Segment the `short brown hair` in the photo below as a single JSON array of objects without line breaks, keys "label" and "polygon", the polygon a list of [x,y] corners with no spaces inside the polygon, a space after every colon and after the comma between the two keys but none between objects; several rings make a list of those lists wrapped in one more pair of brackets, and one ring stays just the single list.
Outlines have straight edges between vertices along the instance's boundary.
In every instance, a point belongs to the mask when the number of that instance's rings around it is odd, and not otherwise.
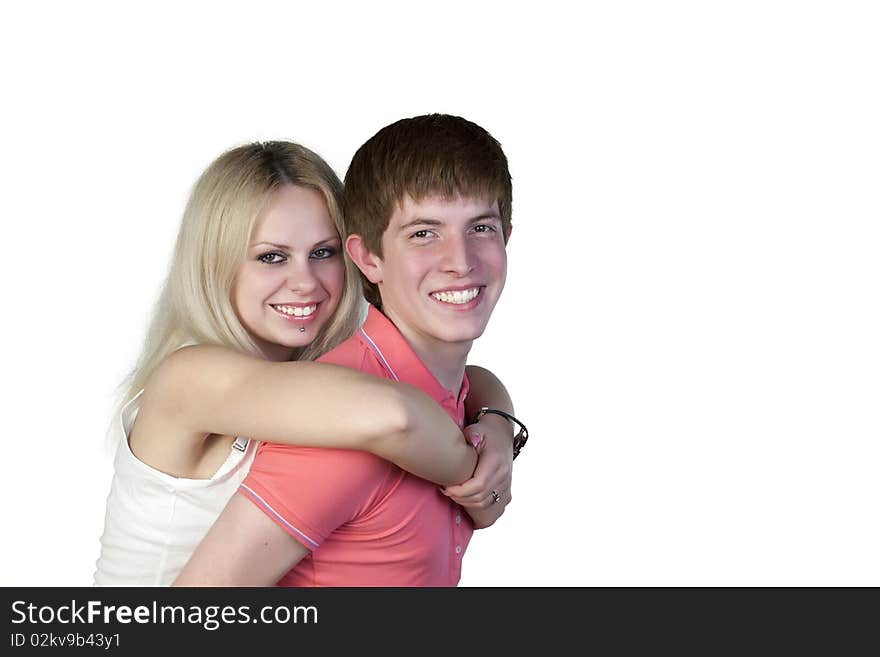
[{"label": "short brown hair", "polygon": [[[344,214],[347,235],[359,234],[370,252],[382,257],[381,238],[387,228],[394,209],[408,197],[417,202],[434,195],[449,199],[457,197],[490,198],[497,201],[505,239],[509,235],[511,222],[512,187],[507,160],[499,142],[480,126],[460,117],[443,114],[431,114],[401,120],[383,128],[357,150],[346,173],[344,184]],[[370,303],[381,306],[378,287],[362,276],[365,296]]]}]

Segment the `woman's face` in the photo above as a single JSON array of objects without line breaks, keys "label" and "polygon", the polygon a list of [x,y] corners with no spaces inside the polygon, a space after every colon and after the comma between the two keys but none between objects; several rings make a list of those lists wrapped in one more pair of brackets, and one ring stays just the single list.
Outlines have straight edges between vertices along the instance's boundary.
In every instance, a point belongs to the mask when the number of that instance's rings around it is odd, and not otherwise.
[{"label": "woman's face", "polygon": [[266,207],[257,220],[248,247],[245,259],[239,269],[233,289],[233,305],[238,316],[267,358],[274,360],[288,360],[294,348],[304,347],[313,341],[338,304],[343,290],[344,280],[344,264],[340,239],[323,197],[315,190],[286,184],[272,193]]}]

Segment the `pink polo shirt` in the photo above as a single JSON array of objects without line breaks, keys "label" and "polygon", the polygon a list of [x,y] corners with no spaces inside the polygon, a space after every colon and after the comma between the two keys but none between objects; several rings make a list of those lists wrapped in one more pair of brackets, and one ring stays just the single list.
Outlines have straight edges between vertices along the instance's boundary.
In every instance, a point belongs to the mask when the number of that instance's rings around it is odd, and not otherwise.
[{"label": "pink polo shirt", "polygon": [[[405,472],[388,461],[362,451],[309,448],[263,443],[239,490],[311,552],[277,583],[282,586],[456,586],[460,578],[462,559],[473,531],[472,522],[463,509],[441,493],[437,485]],[[348,340],[319,359],[415,386],[436,400],[461,427],[464,422],[464,401],[469,385],[465,376],[458,397],[443,388],[410,347],[394,325],[379,311],[371,306],[365,324]]]}]

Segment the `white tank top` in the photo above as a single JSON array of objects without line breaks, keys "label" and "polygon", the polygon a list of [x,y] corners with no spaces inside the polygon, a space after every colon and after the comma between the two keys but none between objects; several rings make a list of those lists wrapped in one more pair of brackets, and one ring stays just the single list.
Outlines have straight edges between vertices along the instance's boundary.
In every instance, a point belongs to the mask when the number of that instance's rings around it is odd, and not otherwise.
[{"label": "white tank top", "polygon": [[226,460],[209,480],[177,478],[157,470],[137,459],[129,447],[128,438],[139,408],[140,392],[121,411],[123,437],[118,446],[114,463],[115,470],[107,502],[104,530],[101,540],[101,554],[97,561],[94,582],[95,586],[167,586],[175,579],[203,537],[246,475],[255,455],[258,441],[239,438],[235,441]]}]

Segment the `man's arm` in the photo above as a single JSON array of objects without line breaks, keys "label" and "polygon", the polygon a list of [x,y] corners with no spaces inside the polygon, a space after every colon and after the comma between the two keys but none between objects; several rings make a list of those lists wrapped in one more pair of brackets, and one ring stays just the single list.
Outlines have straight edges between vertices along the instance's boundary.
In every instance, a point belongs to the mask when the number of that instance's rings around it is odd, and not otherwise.
[{"label": "man's arm", "polygon": [[355,518],[376,484],[384,480],[392,467],[387,461],[361,451],[298,447],[262,442],[241,486],[204,538],[174,584],[181,586],[273,586],[311,550],[316,548],[340,526]]},{"label": "man's arm", "polygon": [[[489,527],[500,517],[511,500],[513,448],[511,424],[505,418],[492,414],[487,414],[477,423],[466,427],[465,434],[469,439],[475,434],[479,435],[478,449],[479,459],[472,478],[462,484],[446,487],[443,492],[464,508],[472,519],[476,529]],[[513,403],[505,387],[497,377],[486,369],[475,366],[467,366],[467,373],[470,389],[466,403],[466,417],[473,418],[482,406],[488,407],[514,414]],[[495,502],[493,491],[498,495],[499,499]]]},{"label": "man's arm", "polygon": [[241,493],[233,495],[226,507],[202,541],[172,586],[272,586],[303,558],[309,551]]}]

